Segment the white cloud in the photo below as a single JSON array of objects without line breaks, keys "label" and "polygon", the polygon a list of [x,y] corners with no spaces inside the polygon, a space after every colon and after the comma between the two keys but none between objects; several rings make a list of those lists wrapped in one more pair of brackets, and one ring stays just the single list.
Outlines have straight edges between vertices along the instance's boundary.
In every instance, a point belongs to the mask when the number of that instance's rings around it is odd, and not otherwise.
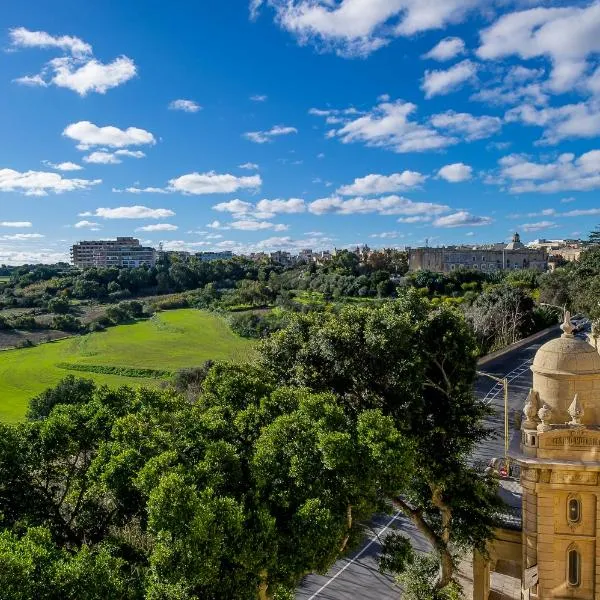
[{"label": "white cloud", "polygon": [[177,110],[186,112],[191,113],[195,113],[201,110],[202,108],[198,103],[192,100],[182,99],[178,99],[172,101],[169,105],[169,110]]},{"label": "white cloud", "polygon": [[275,231],[284,231],[288,229],[287,225],[280,224],[276,224],[266,221],[259,221],[249,219],[245,220],[241,220],[235,221],[230,224],[231,228],[239,230],[248,231],[253,231],[266,230],[271,229]]},{"label": "white cloud", "polygon": [[100,127],[89,121],[81,121],[67,126],[63,132],[63,135],[77,142],[79,149],[86,150],[94,146],[106,146],[114,148],[124,148],[129,146],[150,145],[155,144],[155,139],[152,133],[140,128],[130,127],[124,130],[118,128],[114,126],[108,126]]},{"label": "white cloud", "polygon": [[[460,22],[468,11],[479,4],[480,0],[447,0],[439,1],[409,0],[343,0],[336,2],[329,0],[265,0],[276,12],[276,21],[282,27],[297,36],[301,44],[311,42],[326,50],[332,50],[345,57],[365,56],[386,45],[396,36],[410,36],[423,31],[444,28],[447,24]],[[256,18],[259,9],[264,2],[260,0],[251,0],[250,5],[251,17]]]},{"label": "white cloud", "polygon": [[38,171],[33,171],[19,172],[15,170],[5,168],[0,170],[0,192],[18,192],[33,196],[44,196],[51,192],[56,194],[79,190],[86,190],[101,183],[100,179],[93,180],[79,179],[68,179],[57,173]]},{"label": "white cloud", "polygon": [[386,148],[397,153],[418,152],[430,150],[438,150],[458,143],[459,139],[444,135],[433,128],[419,123],[411,119],[417,109],[416,105],[400,100],[393,102],[383,102],[374,107],[370,112],[353,119],[349,117],[342,128],[332,130],[327,136],[331,138],[338,138],[344,143],[362,142],[369,146]]},{"label": "white cloud", "polygon": [[287,200],[279,199],[270,200],[266,199],[260,200],[255,208],[260,212],[278,214],[293,214],[305,212],[306,208],[304,200],[296,198],[291,198]]},{"label": "white cloud", "polygon": [[32,223],[28,221],[4,221],[0,222],[0,227],[15,228],[28,228],[32,227]]},{"label": "white cloud", "polygon": [[521,102],[526,102],[542,106],[548,104],[549,98],[547,87],[542,80],[546,71],[542,68],[537,69],[525,67],[521,65],[514,65],[505,72],[501,79],[494,79],[477,92],[471,96],[471,100],[476,100],[495,105],[514,104]]},{"label": "white cloud", "polygon": [[96,164],[120,164],[122,161],[114,154],[109,152],[101,151],[96,151],[87,156],[83,156],[83,161],[87,163]]},{"label": "white cloud", "polygon": [[399,233],[396,231],[391,231],[389,232],[384,232],[376,234],[372,234],[371,233],[370,238],[386,239],[395,239],[399,237]]},{"label": "white cloud", "polygon": [[431,59],[439,61],[444,61],[449,60],[457,56],[465,53],[465,43],[461,38],[455,37],[448,37],[443,39],[433,48],[427,53],[422,56],[426,59]]},{"label": "white cloud", "polygon": [[547,8],[535,8],[503,15],[489,28],[481,32],[481,44],[477,52],[479,58],[492,60],[517,55],[523,59],[532,59],[538,57],[547,57],[552,61],[553,67],[549,83],[550,88],[556,92],[565,92],[571,90],[580,80],[588,66],[588,58],[600,51],[600,3],[595,1],[586,6],[578,6]]},{"label": "white cloud", "polygon": [[136,205],[130,206],[111,208],[98,208],[92,213],[83,213],[79,216],[93,216],[108,219],[141,219],[145,218],[160,219],[175,216],[175,212],[169,209],[160,208],[156,209],[150,208],[143,206]]},{"label": "white cloud", "polygon": [[600,188],[600,150],[594,150],[577,157],[571,153],[560,154],[556,160],[537,163],[531,161],[526,155],[514,154],[505,157],[499,160],[501,181],[509,181],[509,190],[513,193],[526,193],[531,192],[554,193],[564,191],[588,191]]},{"label": "white cloud", "polygon": [[79,165],[75,163],[71,162],[53,163],[49,161],[41,161],[46,165],[54,169],[61,171],[74,171],[81,170],[84,168]]},{"label": "white cloud", "polygon": [[268,100],[268,96],[266,95],[254,95],[250,97],[250,100],[254,102],[265,102]]},{"label": "white cloud", "polygon": [[30,31],[23,27],[14,28],[9,31],[9,36],[11,40],[11,45],[16,48],[57,48],[68,52],[75,56],[84,56],[92,54],[92,47],[79,38],[72,36],[54,36],[42,31]]},{"label": "white cloud", "polygon": [[446,95],[458,89],[465,83],[472,80],[476,77],[477,69],[477,65],[473,62],[467,59],[446,70],[426,70],[421,87],[428,99],[438,95]]},{"label": "white cloud", "polygon": [[466,211],[458,211],[458,212],[445,216],[439,217],[433,221],[433,226],[447,228],[481,226],[489,225],[494,221],[489,217],[476,216]]},{"label": "white cloud", "polygon": [[14,250],[14,246],[11,244],[6,247],[0,246],[0,263],[12,265],[35,264],[55,264],[59,262],[68,262],[69,258],[68,254],[63,252],[54,252],[47,249],[43,249],[39,251],[23,250]]},{"label": "white cloud", "polygon": [[354,180],[353,184],[343,186],[338,189],[337,193],[343,195],[357,196],[374,195],[397,192],[416,187],[422,184],[428,177],[418,172],[406,170],[401,173],[396,173],[386,176],[387,175],[372,174]]},{"label": "white cloud", "polygon": [[131,186],[133,187],[128,187],[124,189],[112,188],[112,192],[117,193],[123,193],[123,192],[135,194],[150,193],[166,194],[170,192],[163,188],[153,187],[137,188],[139,187]]},{"label": "white cloud", "polygon": [[234,214],[245,214],[249,212],[254,208],[252,203],[242,201],[238,199],[235,199],[230,201],[217,204],[212,207],[215,210],[222,212],[228,212]]},{"label": "white cloud", "polygon": [[238,168],[246,170],[257,170],[259,169],[259,165],[255,163],[248,162],[238,166]]},{"label": "white cloud", "polygon": [[262,184],[262,178],[258,175],[239,177],[229,174],[218,174],[213,171],[205,173],[192,173],[184,175],[169,181],[170,190],[187,194],[196,194],[194,195],[233,193],[241,189],[258,189]]},{"label": "white cloud", "polygon": [[562,214],[559,216],[570,217],[591,216],[595,216],[600,215],[600,208],[594,208],[592,209],[581,209],[569,211],[565,213],[560,213]]},{"label": "white cloud", "polygon": [[40,239],[45,237],[44,235],[37,233],[17,233],[19,234],[14,234],[1,236],[1,239],[5,240],[16,241],[26,241],[34,239]]},{"label": "white cloud", "polygon": [[575,202],[577,200],[573,197],[567,197],[561,199],[560,202],[564,204],[569,203]]},{"label": "white cloud", "polygon": [[589,101],[555,107],[537,108],[530,104],[523,104],[512,109],[506,113],[505,118],[506,122],[520,122],[526,125],[538,126],[544,128],[544,134],[539,144],[556,144],[565,139],[576,138],[590,138],[600,136],[600,102],[593,99]]},{"label": "white cloud", "polygon": [[136,231],[150,232],[161,231],[174,231],[178,230],[178,226],[172,224],[162,223],[160,224],[156,224],[148,225],[136,228]]},{"label": "white cloud", "polygon": [[434,127],[444,130],[450,134],[463,136],[468,141],[473,141],[486,138],[492,136],[500,130],[502,126],[502,119],[497,117],[484,115],[480,116],[476,116],[469,113],[459,113],[449,109],[448,111],[434,115],[430,118],[430,122]]},{"label": "white cloud", "polygon": [[412,216],[410,217],[402,217],[397,219],[397,222],[402,223],[408,224],[421,223],[430,222],[433,218],[429,216]]},{"label": "white cloud", "polygon": [[526,223],[519,226],[526,232],[534,232],[547,229],[556,227],[556,223],[549,221],[541,221],[540,222],[530,223]]},{"label": "white cloud", "polygon": [[471,179],[473,170],[472,167],[463,163],[453,163],[455,164],[450,164],[443,167],[438,171],[438,176],[451,183],[457,183],[467,181]]},{"label": "white cloud", "polygon": [[245,138],[255,143],[262,144],[273,141],[273,138],[280,136],[294,134],[298,133],[298,130],[294,127],[278,125],[267,131],[257,131],[244,133]]},{"label": "white cloud", "polygon": [[218,220],[214,220],[214,221],[208,224],[207,225],[208,228],[214,229],[225,230],[230,229],[229,227],[223,224]]},{"label": "white cloud", "polygon": [[415,202],[399,196],[393,195],[377,198],[366,198],[360,197],[345,199],[335,196],[316,200],[309,204],[309,212],[319,215],[330,213],[347,215],[352,214],[360,214],[377,213],[383,215],[404,215],[439,214],[449,210],[449,206],[425,202]]},{"label": "white cloud", "polygon": [[92,47],[77,37],[69,36],[55,36],[42,31],[31,31],[21,27],[10,30],[9,34],[13,48],[54,48],[62,50],[69,55],[52,59],[45,65],[40,73],[16,78],[16,82],[27,85],[36,85],[46,87],[52,84],[61,87],[70,89],[83,97],[90,92],[104,93],[108,90],[128,81],[136,75],[137,70],[133,61],[125,56],[121,56],[109,63],[102,63],[92,56]]},{"label": "white cloud", "polygon": [[99,223],[86,220],[82,220],[74,224],[74,228],[80,229],[83,228],[88,228],[93,230],[97,230],[100,226],[100,224]]},{"label": "white cloud", "polygon": [[139,150],[134,151],[126,149],[120,149],[115,152],[115,155],[129,157],[139,159],[144,158],[146,155],[143,151]]}]

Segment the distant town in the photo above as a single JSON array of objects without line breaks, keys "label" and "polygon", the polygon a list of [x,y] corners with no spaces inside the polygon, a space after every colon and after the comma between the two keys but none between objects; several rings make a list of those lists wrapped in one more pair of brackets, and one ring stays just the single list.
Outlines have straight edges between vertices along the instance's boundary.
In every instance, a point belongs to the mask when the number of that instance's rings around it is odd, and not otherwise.
[{"label": "distant town", "polygon": [[[448,273],[460,268],[467,268],[488,272],[528,268],[545,271],[569,262],[577,261],[589,243],[578,239],[538,239],[524,245],[521,241],[519,233],[515,233],[510,243],[495,243],[479,245],[457,245],[433,247],[404,248],[408,255],[409,269],[413,271],[426,270]],[[232,251],[204,252],[191,253],[186,251],[164,250],[161,244],[158,249],[142,245],[135,237],[118,237],[113,240],[80,241],[71,247],[71,263],[78,268],[103,267],[131,268],[145,266],[153,267],[163,257],[185,261],[193,258],[203,261],[226,260],[235,257]],[[283,266],[291,266],[304,263],[324,264],[338,253],[338,249],[314,251],[310,249],[302,249],[297,254],[281,250],[269,253],[263,252],[246,254],[246,258],[259,262],[268,260]],[[365,245],[350,249],[363,260],[380,250],[374,250]]]}]

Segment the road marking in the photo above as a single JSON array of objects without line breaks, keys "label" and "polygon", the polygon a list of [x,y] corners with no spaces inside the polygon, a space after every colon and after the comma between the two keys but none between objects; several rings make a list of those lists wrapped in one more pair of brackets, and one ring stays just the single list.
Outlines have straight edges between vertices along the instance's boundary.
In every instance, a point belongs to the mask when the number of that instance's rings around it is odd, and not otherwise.
[{"label": "road marking", "polygon": [[[504,376],[507,378],[509,384],[529,370],[529,368],[533,361],[533,359],[529,359],[523,363]],[[503,391],[503,385],[500,383],[496,383],[488,392],[484,398],[483,401],[489,404]]]},{"label": "road marking", "polygon": [[379,538],[391,525],[398,517],[401,513],[400,509],[387,523],[383,529],[352,559],[337,573],[332,577],[307,600],[313,600],[338,577],[351,565],[366,552],[368,548],[376,542]]}]

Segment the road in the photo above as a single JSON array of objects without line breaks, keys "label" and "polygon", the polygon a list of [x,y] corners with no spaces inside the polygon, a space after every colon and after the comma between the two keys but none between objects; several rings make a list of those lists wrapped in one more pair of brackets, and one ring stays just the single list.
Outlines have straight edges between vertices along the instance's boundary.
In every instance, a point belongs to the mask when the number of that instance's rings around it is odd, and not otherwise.
[{"label": "road", "polygon": [[[325,576],[312,574],[304,578],[296,593],[296,600],[398,600],[401,591],[395,584],[392,577],[383,575],[379,572],[377,563],[382,541],[391,528],[400,529],[413,539],[416,549],[426,549],[425,542],[413,525],[401,514],[376,516],[371,524],[371,530],[364,544],[359,550],[336,563]],[[512,427],[515,411],[522,411],[532,380],[530,367],[536,352],[542,344],[559,335],[560,331],[554,331],[529,346],[508,353],[483,366],[480,370],[500,378],[507,377],[509,381],[509,413]],[[497,411],[489,421],[498,435],[481,446],[474,455],[474,460],[488,462],[491,458],[504,456],[504,399],[502,386],[485,377],[478,377],[474,388],[477,396],[486,400]],[[518,497],[507,494],[505,500],[511,504],[518,503]]]}]

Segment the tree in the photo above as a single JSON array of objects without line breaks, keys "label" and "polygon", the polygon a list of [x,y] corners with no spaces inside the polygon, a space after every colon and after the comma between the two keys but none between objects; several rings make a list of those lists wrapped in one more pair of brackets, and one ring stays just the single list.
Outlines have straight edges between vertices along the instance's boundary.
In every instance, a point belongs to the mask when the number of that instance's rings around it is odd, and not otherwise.
[{"label": "tree", "polygon": [[600,244],[600,225],[598,225],[596,229],[591,232],[589,236],[589,242],[593,244]]},{"label": "tree", "polygon": [[[357,424],[359,438],[368,449],[369,461],[376,465],[377,487],[383,498],[390,498],[411,519],[432,545],[439,559],[440,568],[433,586],[434,590],[443,590],[452,584],[455,566],[454,547],[483,549],[490,535],[497,504],[494,484],[467,466],[467,459],[476,446],[491,435],[482,422],[490,411],[485,404],[473,396],[472,388],[475,376],[477,347],[469,327],[462,316],[447,308],[429,312],[426,304],[413,293],[407,293],[396,302],[388,302],[377,308],[346,307],[337,315],[323,314],[296,317],[289,326],[262,344],[262,359],[278,382],[308,387],[317,391],[335,393]],[[399,570],[407,568],[407,562],[400,559]]]}]

